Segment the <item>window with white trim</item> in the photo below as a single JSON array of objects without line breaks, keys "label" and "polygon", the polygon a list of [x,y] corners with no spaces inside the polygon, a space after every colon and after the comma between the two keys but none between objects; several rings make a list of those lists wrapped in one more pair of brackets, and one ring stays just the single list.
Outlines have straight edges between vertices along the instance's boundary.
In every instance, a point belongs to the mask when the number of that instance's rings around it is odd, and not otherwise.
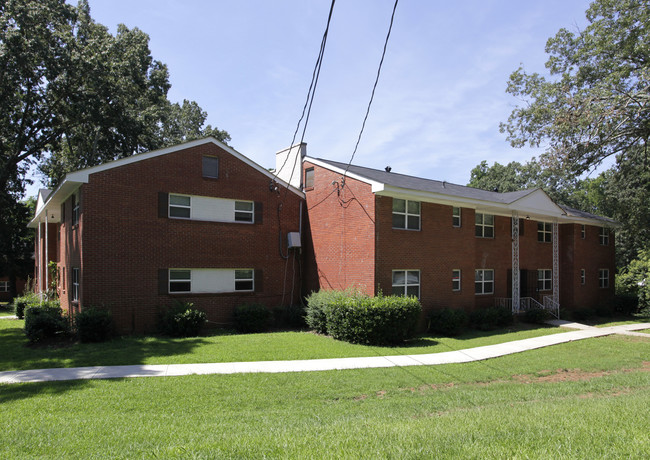
[{"label": "window with white trim", "polygon": [[494,270],[490,269],[476,269],[475,272],[475,294],[479,295],[484,294],[494,294]]},{"label": "window with white trim", "polygon": [[420,297],[420,270],[392,270],[392,294],[399,296],[411,296]]},{"label": "window with white trim", "polygon": [[475,213],[475,233],[476,237],[485,238],[494,238],[494,215],[479,213]]},{"label": "window with white trim", "polygon": [[599,233],[599,241],[601,245],[605,245],[605,246],[609,245],[609,229],[605,227],[601,227]]},{"label": "window with white trim", "polygon": [[453,269],[452,272],[452,291],[460,291],[461,289],[461,270],[459,269]]},{"label": "window with white trim", "polygon": [[210,178],[218,178],[219,164],[219,159],[216,157],[207,156],[203,156],[202,161],[202,171],[203,177]]},{"label": "window with white trim", "polygon": [[392,221],[392,227],[397,229],[420,230],[420,221],[421,203],[418,201],[406,200],[393,198]]},{"label": "window with white trim", "polygon": [[248,222],[252,223],[254,216],[254,203],[251,201],[235,201],[235,212],[234,217],[235,221],[240,222]]},{"label": "window with white trim", "polygon": [[0,292],[8,292],[9,290],[9,281],[0,281]]},{"label": "window with white trim", "polygon": [[452,207],[452,226],[455,227],[461,227],[461,208],[459,207]]},{"label": "window with white trim", "polygon": [[608,288],[609,286],[609,269],[599,269],[599,288]]},{"label": "window with white trim", "polygon": [[78,268],[72,268],[72,301],[78,301],[79,299],[80,276],[80,269]]},{"label": "window with white trim", "polygon": [[581,285],[585,285],[586,281],[586,274],[585,269],[581,269],[580,272],[580,283]]},{"label": "window with white trim", "polygon": [[79,199],[77,195],[73,193],[72,198],[72,224],[73,226],[78,224],[79,220],[80,211],[79,204]]},{"label": "window with white trim", "polygon": [[537,277],[537,289],[540,291],[548,291],[552,290],[552,270],[548,269],[538,269],[537,272],[538,276]]},{"label": "window with white trim", "polygon": [[254,291],[254,270],[250,269],[236,269],[235,272],[235,291]]},{"label": "window with white trim", "polygon": [[552,223],[544,222],[538,222],[538,242],[545,242],[549,243],[552,242]]},{"label": "window with white trim", "polygon": [[169,194],[169,217],[178,218],[190,219],[191,215],[191,196],[183,195]]},{"label": "window with white trim", "polygon": [[192,292],[192,281],[191,270],[183,269],[169,269],[169,293],[188,292]]},{"label": "window with white trim", "polygon": [[581,239],[585,239],[586,237],[586,227],[583,223],[581,226]]}]

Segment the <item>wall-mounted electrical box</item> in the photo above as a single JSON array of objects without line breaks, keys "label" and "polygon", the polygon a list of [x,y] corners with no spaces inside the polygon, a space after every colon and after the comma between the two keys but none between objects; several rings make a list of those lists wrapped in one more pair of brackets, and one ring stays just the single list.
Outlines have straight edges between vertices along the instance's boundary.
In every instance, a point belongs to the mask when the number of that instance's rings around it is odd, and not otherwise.
[{"label": "wall-mounted electrical box", "polygon": [[288,235],[288,248],[300,248],[301,246],[300,232],[289,232]]}]

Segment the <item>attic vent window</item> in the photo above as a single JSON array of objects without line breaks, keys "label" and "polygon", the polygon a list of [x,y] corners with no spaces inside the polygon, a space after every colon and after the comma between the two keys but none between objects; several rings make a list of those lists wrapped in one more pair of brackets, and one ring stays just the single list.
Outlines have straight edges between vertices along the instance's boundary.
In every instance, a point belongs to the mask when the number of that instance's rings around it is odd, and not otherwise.
[{"label": "attic vent window", "polygon": [[218,178],[219,163],[219,159],[216,157],[204,156],[202,160],[202,165],[203,177],[210,178]]}]

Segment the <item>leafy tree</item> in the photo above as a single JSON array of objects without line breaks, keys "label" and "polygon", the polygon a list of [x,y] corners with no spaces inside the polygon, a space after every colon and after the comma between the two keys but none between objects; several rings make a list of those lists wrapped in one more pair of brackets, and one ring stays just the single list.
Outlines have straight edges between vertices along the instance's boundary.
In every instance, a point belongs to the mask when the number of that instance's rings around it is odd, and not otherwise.
[{"label": "leafy tree", "polygon": [[16,200],[6,194],[0,196],[0,208],[2,212],[0,216],[0,276],[9,276],[10,298],[17,297],[16,282],[18,278],[24,279],[32,274],[34,265],[33,255],[34,249],[34,232],[26,227],[35,211],[35,199],[31,198],[25,202]]}]

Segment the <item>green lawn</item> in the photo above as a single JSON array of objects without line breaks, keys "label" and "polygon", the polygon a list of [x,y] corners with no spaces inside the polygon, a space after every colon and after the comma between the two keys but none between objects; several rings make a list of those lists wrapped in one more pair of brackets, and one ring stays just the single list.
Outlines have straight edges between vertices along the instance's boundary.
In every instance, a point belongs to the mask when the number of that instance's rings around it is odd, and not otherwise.
[{"label": "green lawn", "polygon": [[506,330],[479,333],[473,332],[455,338],[437,337],[423,337],[399,347],[374,347],[350,344],[307,332],[282,332],[244,335],[221,333],[203,337],[180,339],[153,337],[129,337],[117,338],[106,343],[92,344],[74,344],[63,347],[28,347],[23,330],[24,320],[0,320],[0,371],[60,367],[76,367],[101,365],[156,364],[173,364],[306,359],[434,353],[492,344],[563,332],[560,328],[540,327],[529,329],[519,326]]},{"label": "green lawn", "polygon": [[564,344],[475,363],[438,366],[278,374],[217,375],[8,385],[0,387],[0,458],[292,458],[299,459],[348,458],[379,459],[486,458],[646,458],[650,449],[650,341],[639,337],[611,336]]},{"label": "green lawn", "polygon": [[6,302],[0,302],[0,317],[3,316],[12,316],[14,315],[14,311],[13,306],[9,304]]}]

